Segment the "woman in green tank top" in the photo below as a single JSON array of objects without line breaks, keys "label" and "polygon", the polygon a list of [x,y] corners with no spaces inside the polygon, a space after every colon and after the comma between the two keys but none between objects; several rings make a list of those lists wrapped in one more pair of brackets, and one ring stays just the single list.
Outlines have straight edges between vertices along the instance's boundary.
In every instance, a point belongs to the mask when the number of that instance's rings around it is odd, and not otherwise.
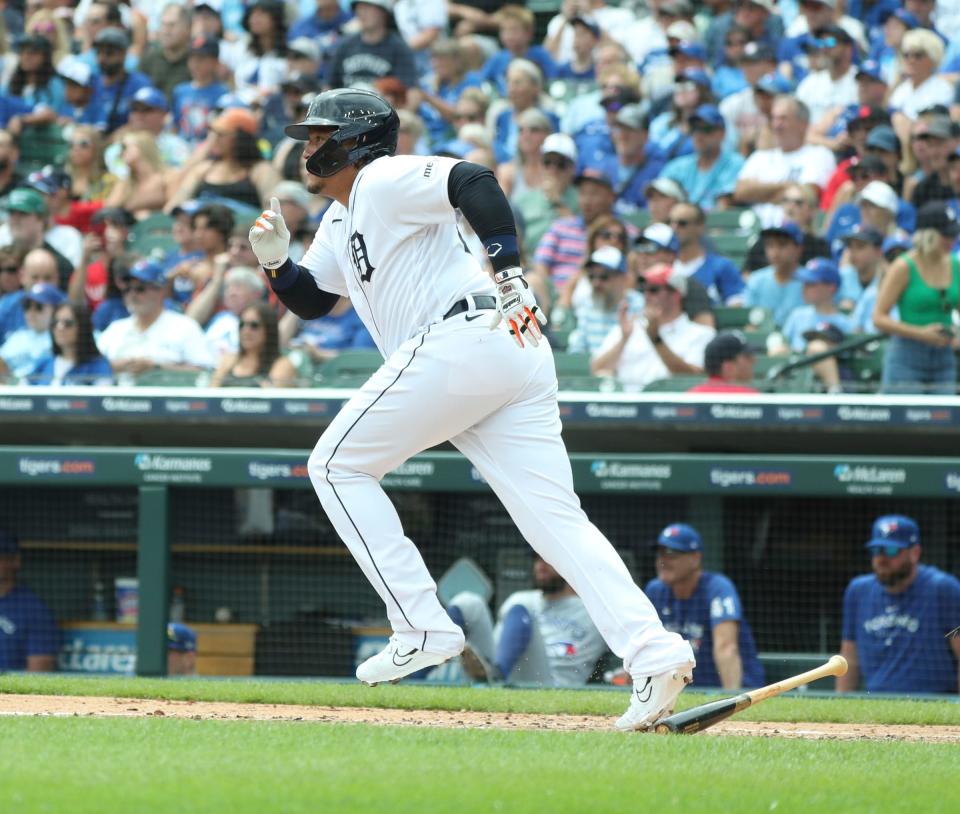
[{"label": "woman in green tank top", "polygon": [[[929,202],[919,209],[913,241],[913,248],[894,262],[881,282],[873,317],[875,327],[892,337],[885,355],[882,382],[882,392],[952,394],[956,392],[956,350],[960,345],[957,328],[960,318],[960,261],[950,250],[960,231],[960,223],[952,210],[943,202]],[[893,306],[898,308],[899,318],[891,317]]]}]

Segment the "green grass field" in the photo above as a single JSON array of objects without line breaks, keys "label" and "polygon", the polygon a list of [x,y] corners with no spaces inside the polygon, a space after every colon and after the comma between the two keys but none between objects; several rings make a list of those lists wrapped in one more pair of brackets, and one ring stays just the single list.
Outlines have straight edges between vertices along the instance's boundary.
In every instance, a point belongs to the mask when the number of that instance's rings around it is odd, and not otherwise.
[{"label": "green grass field", "polygon": [[[604,732],[493,731],[251,721],[2,717],[0,721],[0,813],[105,812],[441,812],[793,812],[960,812],[960,749],[957,745],[868,741],[818,741],[704,736],[667,738]],[[625,706],[625,693],[602,691],[565,692],[406,686],[371,688],[326,682],[85,679],[61,677],[1,676],[0,693],[74,694],[329,705],[617,715]],[[960,725],[960,703],[792,697],[772,700],[742,715],[741,719]],[[702,701],[702,696],[683,695],[684,706]]]}]

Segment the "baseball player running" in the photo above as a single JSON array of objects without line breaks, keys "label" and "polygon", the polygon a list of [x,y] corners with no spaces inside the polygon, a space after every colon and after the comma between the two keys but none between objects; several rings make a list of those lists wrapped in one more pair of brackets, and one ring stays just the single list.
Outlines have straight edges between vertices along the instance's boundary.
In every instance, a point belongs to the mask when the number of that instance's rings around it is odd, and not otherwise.
[{"label": "baseball player running", "polygon": [[[250,243],[280,300],[302,319],[325,315],[341,296],[349,297],[386,361],[342,409],[322,435],[308,461],[310,479],[329,518],[385,604],[393,634],[386,648],[357,667],[357,679],[371,685],[395,680],[459,655],[465,636],[439,603],[436,587],[415,544],[405,536],[398,515],[379,483],[383,476],[420,451],[448,440],[478,468],[536,552],[559,572],[582,599],[596,626],[635,682],[630,707],[615,725],[624,730],[645,730],[673,710],[677,696],[691,679],[695,659],[688,643],[665,627],[613,548],[580,508],[561,434],[553,354],[539,327],[547,322],[522,275],[515,224],[508,204],[491,171],[475,164],[443,157],[395,156],[399,120],[394,108],[373,92],[337,88],[315,97],[304,120],[286,127],[286,135],[304,142],[308,191],[334,199],[300,265],[288,259],[289,234],[275,198],[250,230]],[[493,282],[467,248],[458,225],[463,217],[482,241],[494,270]]]}]

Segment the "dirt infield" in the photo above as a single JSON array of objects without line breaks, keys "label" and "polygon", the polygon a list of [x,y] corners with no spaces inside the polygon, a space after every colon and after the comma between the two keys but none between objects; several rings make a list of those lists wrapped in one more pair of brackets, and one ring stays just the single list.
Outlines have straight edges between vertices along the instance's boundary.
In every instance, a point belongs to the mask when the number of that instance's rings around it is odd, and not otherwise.
[{"label": "dirt infield", "polygon": [[[0,696],[0,715],[138,717],[170,717],[197,720],[241,720],[290,721],[481,729],[520,729],[566,731],[609,731],[614,719],[600,716],[564,715],[539,715],[508,713],[303,706],[299,705],[249,704],[132,699],[100,697],[47,696],[7,694]],[[776,737],[824,740],[884,740],[941,743],[960,743],[960,726],[935,726],[805,723],[740,722],[732,720],[720,723],[703,734],[710,735]]]}]

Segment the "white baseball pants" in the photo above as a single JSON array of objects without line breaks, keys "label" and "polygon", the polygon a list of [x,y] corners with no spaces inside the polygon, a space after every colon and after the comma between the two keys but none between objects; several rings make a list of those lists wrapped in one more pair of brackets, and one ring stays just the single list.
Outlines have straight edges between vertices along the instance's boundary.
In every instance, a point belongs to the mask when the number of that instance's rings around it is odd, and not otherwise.
[{"label": "white baseball pants", "polygon": [[386,605],[389,620],[400,643],[431,653],[457,655],[464,645],[464,633],[449,619],[436,594],[436,587],[415,544],[405,536],[397,512],[380,485],[380,479],[415,454],[449,440],[475,465],[505,506],[526,541],[575,589],[604,639],[634,676],[660,673],[694,660],[690,645],[678,635],[665,630],[649,600],[635,584],[619,555],[583,512],[573,488],[571,468],[561,434],[553,353],[547,342],[520,349],[504,328],[489,331],[490,311],[467,312],[432,325],[400,347],[341,410],[319,440],[308,461],[310,479],[331,522]]}]

